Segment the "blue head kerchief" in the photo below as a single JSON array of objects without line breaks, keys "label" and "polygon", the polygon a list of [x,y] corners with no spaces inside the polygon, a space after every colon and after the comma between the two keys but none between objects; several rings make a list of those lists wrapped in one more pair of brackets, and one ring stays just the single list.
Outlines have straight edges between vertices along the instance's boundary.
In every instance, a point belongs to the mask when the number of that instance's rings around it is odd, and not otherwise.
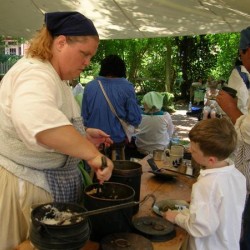
[{"label": "blue head kerchief", "polygon": [[53,36],[61,35],[70,36],[98,36],[98,33],[92,21],[80,13],[78,12],[52,12],[48,13],[45,13],[45,23],[47,28]]},{"label": "blue head kerchief", "polygon": [[242,30],[240,34],[240,41],[239,48],[242,50],[244,50],[250,47],[250,27],[246,27],[248,28]]}]

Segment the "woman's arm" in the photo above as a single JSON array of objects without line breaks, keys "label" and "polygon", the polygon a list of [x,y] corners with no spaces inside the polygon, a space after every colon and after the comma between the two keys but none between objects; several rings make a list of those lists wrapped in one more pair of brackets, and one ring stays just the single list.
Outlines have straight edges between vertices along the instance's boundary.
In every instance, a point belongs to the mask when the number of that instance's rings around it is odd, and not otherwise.
[{"label": "woman's arm", "polygon": [[[67,155],[85,160],[86,160],[91,167],[95,170],[98,179],[102,182],[109,179],[111,175],[113,167],[111,160],[107,159],[108,167],[103,170],[100,169],[102,163],[101,158],[103,155],[99,152],[97,148],[100,143],[105,143],[105,139],[106,141],[110,141],[109,136],[103,132],[102,133],[98,130],[94,131],[90,129],[91,134],[86,137],[82,136],[73,126],[67,125],[69,126],[63,126],[42,131],[37,134],[36,137],[38,143],[46,147],[50,148]],[[96,146],[90,141],[87,137],[91,138],[96,144]]]}]

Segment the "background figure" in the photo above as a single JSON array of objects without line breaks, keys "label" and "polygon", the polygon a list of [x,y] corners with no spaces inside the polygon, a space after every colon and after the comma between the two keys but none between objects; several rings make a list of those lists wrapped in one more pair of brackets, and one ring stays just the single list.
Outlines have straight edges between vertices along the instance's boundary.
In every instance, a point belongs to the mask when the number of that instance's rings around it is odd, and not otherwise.
[{"label": "background figure", "polygon": [[[240,48],[241,53],[240,51],[239,59],[236,60],[235,68],[232,71],[228,81],[228,86],[237,90],[237,100],[238,98],[237,104],[242,113],[245,114],[248,112],[248,107],[250,91],[250,56],[248,52],[247,54],[245,49]],[[248,35],[247,37],[247,33],[245,37],[247,40],[246,42],[250,44],[250,40]],[[250,34],[250,30],[244,30],[242,34],[249,32]]]},{"label": "background figure", "polygon": [[139,152],[146,155],[153,152],[153,150],[160,149],[162,150],[167,148],[169,146],[170,140],[174,131],[174,127],[171,116],[168,112],[164,112],[161,110],[163,105],[163,96],[159,93],[153,91],[146,94],[142,99],[142,103],[144,107],[144,111],[142,115],[142,120],[139,126],[139,131],[136,135],[135,143]]},{"label": "background figure", "polygon": [[[237,132],[238,139],[237,152],[236,150],[235,163],[236,167],[245,175],[247,182],[247,199],[243,216],[243,221],[241,243],[241,250],[250,250],[250,125],[249,127],[250,121],[250,106],[248,106],[248,112],[244,115],[237,105],[237,100],[224,91],[220,91],[217,97],[217,102],[223,110],[228,116],[235,125],[236,132]],[[250,27],[249,27],[241,31],[240,40],[240,53],[241,57],[245,59],[248,58],[248,65],[250,62]]]},{"label": "background figure", "polygon": [[102,143],[111,144],[109,136],[101,130],[90,128],[84,131],[80,109],[75,100],[67,81],[77,78],[84,69],[89,65],[91,58],[95,55],[99,42],[99,36],[91,20],[77,12],[53,12],[45,14],[45,24],[31,41],[26,55],[13,65],[1,81],[0,96],[1,101],[0,110],[0,136],[1,140],[0,149],[0,250],[12,250],[20,243],[28,238],[31,219],[31,207],[36,204],[51,202],[64,202],[81,203],[83,196],[83,178],[78,166],[80,159],[85,160],[95,172],[101,184],[112,175],[113,163],[107,158],[108,167],[102,170],[102,155],[97,148]]},{"label": "background figure", "polygon": [[241,232],[241,222],[246,196],[246,180],[242,173],[236,169],[234,164],[228,158],[235,148],[237,141],[237,136],[232,123],[225,118],[215,118],[200,121],[189,131],[190,145],[190,151],[195,161],[204,167],[200,171],[197,182],[193,184],[192,189],[191,200],[189,208],[183,211],[169,210],[165,213],[165,218],[183,228],[189,233],[190,237],[188,243],[187,249],[198,250],[202,249],[205,250],[217,249],[224,250],[239,250],[239,243]]},{"label": "background figure", "polygon": [[72,92],[76,100],[80,107],[81,109],[83,96],[84,91],[84,87],[82,85],[78,80],[79,79],[75,79],[71,81],[70,80],[70,84],[72,87]]},{"label": "background figure", "polygon": [[126,66],[124,61],[117,55],[109,55],[101,61],[101,67],[98,77],[87,84],[84,91],[82,110],[82,115],[84,119],[84,125],[87,127],[99,128],[109,134],[114,143],[111,149],[117,147],[122,147],[125,145],[126,135],[119,121],[112,112],[108,103],[99,85],[98,81],[101,81],[104,89],[118,116],[119,117],[128,123],[134,126],[139,126],[141,119],[141,110],[137,102],[137,101],[133,84],[126,79]]},{"label": "background figure", "polygon": [[218,105],[216,101],[216,97],[219,91],[217,88],[217,82],[215,81],[211,81],[207,84],[208,86],[208,87],[205,94],[204,101],[203,115],[203,119],[214,118],[215,118],[219,110],[219,109]]},{"label": "background figure", "polygon": [[197,81],[199,82],[193,82],[190,88],[190,100],[194,103],[192,104],[198,105],[202,104],[204,100],[205,90],[206,87],[201,78]]}]

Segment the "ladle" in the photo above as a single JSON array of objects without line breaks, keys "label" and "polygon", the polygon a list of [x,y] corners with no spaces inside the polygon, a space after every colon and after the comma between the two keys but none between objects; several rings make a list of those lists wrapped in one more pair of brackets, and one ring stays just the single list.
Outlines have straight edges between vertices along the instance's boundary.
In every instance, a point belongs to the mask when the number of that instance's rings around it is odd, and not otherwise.
[{"label": "ladle", "polygon": [[66,220],[70,220],[74,219],[78,217],[85,217],[102,213],[109,212],[133,206],[144,203],[147,200],[151,197],[153,200],[152,207],[153,207],[156,201],[156,197],[152,194],[151,194],[144,196],[143,200],[139,201],[134,201],[116,205],[94,210],[88,211],[81,213],[76,214],[62,217],[63,218],[58,218],[56,214],[54,219],[58,219],[58,223],[55,225],[62,225]]}]

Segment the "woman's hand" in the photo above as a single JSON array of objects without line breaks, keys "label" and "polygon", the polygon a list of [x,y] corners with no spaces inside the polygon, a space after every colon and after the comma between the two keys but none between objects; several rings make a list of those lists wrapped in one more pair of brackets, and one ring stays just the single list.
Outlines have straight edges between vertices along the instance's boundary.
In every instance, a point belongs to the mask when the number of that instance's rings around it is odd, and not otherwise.
[{"label": "woman's hand", "polygon": [[113,142],[110,138],[110,136],[103,131],[99,129],[91,128],[87,128],[86,131],[86,136],[97,148],[102,144],[104,143],[106,147],[109,147]]},{"label": "woman's hand", "polygon": [[[91,166],[93,168],[96,174],[96,176],[100,183],[101,184],[105,181],[109,180],[112,174],[113,169],[114,167],[113,163],[110,159],[105,156],[101,154],[98,155],[98,156],[88,161],[87,161],[90,167]],[[103,164],[102,157],[105,157],[106,159],[106,166],[101,165]]]}]

